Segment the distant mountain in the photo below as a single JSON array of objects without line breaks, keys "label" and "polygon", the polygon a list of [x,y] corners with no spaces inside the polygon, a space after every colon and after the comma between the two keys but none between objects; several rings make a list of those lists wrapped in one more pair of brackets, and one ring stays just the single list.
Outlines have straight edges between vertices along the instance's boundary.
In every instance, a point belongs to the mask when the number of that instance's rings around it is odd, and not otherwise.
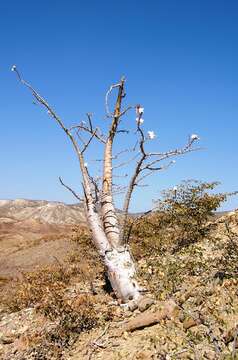
[{"label": "distant mountain", "polygon": [[70,205],[60,202],[49,201],[41,200],[35,200],[17,199],[15,200],[0,200],[0,223],[24,222],[31,221],[36,221],[44,224],[59,225],[72,225],[81,223],[85,221],[85,217],[84,212],[83,205],[79,204],[74,204]]}]

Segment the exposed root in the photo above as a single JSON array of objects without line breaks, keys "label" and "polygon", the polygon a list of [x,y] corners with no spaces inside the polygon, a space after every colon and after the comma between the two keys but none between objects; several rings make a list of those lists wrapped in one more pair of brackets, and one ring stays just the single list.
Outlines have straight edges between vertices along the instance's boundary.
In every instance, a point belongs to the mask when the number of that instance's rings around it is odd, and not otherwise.
[{"label": "exposed root", "polygon": [[172,300],[168,300],[168,301],[164,303],[163,308],[153,313],[151,312],[146,312],[137,316],[123,325],[122,324],[122,329],[116,332],[116,335],[119,336],[124,332],[131,332],[135,330],[150,326],[158,323],[162,320],[166,319],[166,318],[170,319],[174,317],[177,317],[180,311],[180,310],[177,304]]}]

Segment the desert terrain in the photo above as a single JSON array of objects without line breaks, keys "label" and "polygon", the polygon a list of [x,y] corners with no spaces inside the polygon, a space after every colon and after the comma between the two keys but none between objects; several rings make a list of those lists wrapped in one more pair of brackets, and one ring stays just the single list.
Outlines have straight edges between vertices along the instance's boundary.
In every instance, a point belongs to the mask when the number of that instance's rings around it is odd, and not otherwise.
[{"label": "desert terrain", "polygon": [[74,225],[86,223],[82,206],[78,205],[68,205],[58,202],[54,202],[31,200],[17,199],[15,200],[0,200],[0,242],[1,246],[0,261],[0,276],[2,279],[17,275],[24,271],[33,269],[37,266],[46,265],[56,261],[56,258],[61,261],[73,246],[70,241],[72,229]]},{"label": "desert terrain", "polygon": [[[135,233],[132,242],[132,250],[138,265],[138,273],[141,283],[148,291],[148,295],[154,303],[149,309],[143,308],[131,312],[118,303],[110,289],[106,286],[102,267],[96,251],[91,247],[90,236],[85,229],[85,219],[82,207],[55,202],[24,200],[0,200],[0,282],[1,286],[0,313],[0,358],[4,360],[17,359],[66,359],[71,360],[130,359],[237,359],[238,307],[236,250],[238,230],[238,211],[215,216],[212,221],[216,224],[210,237],[177,252],[169,252],[164,254],[149,247],[145,240]],[[153,313],[155,317],[171,302],[175,305],[174,312],[146,325],[146,321]]]}]

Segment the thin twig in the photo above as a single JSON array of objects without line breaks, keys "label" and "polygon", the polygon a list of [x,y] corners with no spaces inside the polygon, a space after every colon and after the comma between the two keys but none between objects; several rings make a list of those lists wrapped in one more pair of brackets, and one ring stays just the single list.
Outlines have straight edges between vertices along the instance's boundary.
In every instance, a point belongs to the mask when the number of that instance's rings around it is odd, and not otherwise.
[{"label": "thin twig", "polygon": [[92,347],[92,349],[90,353],[89,352],[88,360],[91,360],[94,352],[98,347],[100,348],[104,348],[106,347],[101,344],[98,344],[98,340],[100,340],[106,333],[109,328],[110,324],[108,324],[104,329],[102,333],[94,340],[89,343],[88,345]]},{"label": "thin twig", "polygon": [[74,190],[64,183],[61,177],[59,177],[59,180],[62,186],[63,186],[75,196],[80,202],[84,201]]}]

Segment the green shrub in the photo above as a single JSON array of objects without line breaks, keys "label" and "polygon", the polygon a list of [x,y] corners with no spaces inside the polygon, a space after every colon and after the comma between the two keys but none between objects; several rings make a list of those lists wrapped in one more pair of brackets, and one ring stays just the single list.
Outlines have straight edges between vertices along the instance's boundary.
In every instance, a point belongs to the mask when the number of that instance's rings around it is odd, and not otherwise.
[{"label": "green shrub", "polygon": [[168,251],[177,251],[189,245],[197,242],[209,236],[211,229],[216,225],[212,221],[216,211],[227,198],[236,193],[221,193],[215,194],[210,192],[219,184],[216,182],[207,183],[193,180],[189,180],[181,183],[176,190],[170,189],[162,192],[162,198],[156,202],[156,210],[148,216],[138,220],[136,225],[133,230],[134,246],[135,252],[137,251],[138,241],[134,239],[139,239],[140,251],[140,255],[144,252],[153,254],[155,250],[161,253]]}]

